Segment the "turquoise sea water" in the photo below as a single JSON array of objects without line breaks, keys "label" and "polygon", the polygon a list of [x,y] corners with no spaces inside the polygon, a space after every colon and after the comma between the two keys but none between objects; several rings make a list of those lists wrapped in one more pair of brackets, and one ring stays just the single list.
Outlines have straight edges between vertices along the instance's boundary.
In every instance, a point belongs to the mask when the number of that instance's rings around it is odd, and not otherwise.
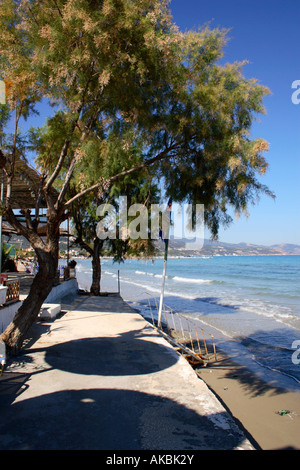
[{"label": "turquoise sea water", "polygon": [[[300,385],[300,348],[300,256],[244,256],[242,257],[228,257],[173,259],[168,260],[164,302],[169,307],[188,316],[201,320],[202,324],[214,329],[222,337],[233,339],[243,345],[250,357],[258,363],[290,378]],[[106,259],[102,261],[102,289],[111,291],[117,289],[117,274],[119,269],[121,294],[125,300],[129,301],[145,315],[149,317],[149,299],[152,304],[159,299],[162,279],[163,259],[148,261],[128,260],[124,263],[118,264]],[[83,289],[89,289],[91,278],[91,260],[79,260],[76,268],[79,287]]]}]

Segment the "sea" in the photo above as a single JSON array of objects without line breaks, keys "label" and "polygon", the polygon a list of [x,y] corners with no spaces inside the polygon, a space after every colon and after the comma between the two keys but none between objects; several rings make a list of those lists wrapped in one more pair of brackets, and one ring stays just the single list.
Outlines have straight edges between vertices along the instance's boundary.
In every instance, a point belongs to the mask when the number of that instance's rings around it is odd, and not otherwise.
[{"label": "sea", "polygon": [[[214,336],[218,347],[252,369],[275,386],[300,390],[300,256],[223,256],[196,258],[168,258],[164,292],[164,305],[172,310],[198,322]],[[102,259],[102,273],[101,290],[111,292],[120,291],[121,296],[146,318],[150,318],[159,302],[162,287],[163,259],[145,260],[130,259],[120,263],[115,263],[110,259]],[[92,276],[91,259],[77,259],[76,274],[80,290],[89,290]]]}]

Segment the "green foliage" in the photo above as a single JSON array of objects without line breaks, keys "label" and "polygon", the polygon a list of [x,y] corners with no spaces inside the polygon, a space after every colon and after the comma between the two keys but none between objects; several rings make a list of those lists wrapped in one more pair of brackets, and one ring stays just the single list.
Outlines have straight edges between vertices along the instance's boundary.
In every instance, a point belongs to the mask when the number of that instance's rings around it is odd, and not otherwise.
[{"label": "green foliage", "polygon": [[1,270],[5,270],[8,265],[9,265],[10,255],[11,251],[15,248],[14,245],[9,245],[3,242],[2,245],[2,263]]},{"label": "green foliage", "polygon": [[[64,144],[66,137],[70,132],[71,122],[70,124],[71,118],[70,113],[59,110],[51,117],[47,119],[44,126],[37,128],[30,128],[27,134],[28,144],[28,148],[37,155],[35,161],[37,167],[42,174],[48,174],[52,172],[57,164],[61,149]],[[72,144],[70,144],[69,155],[61,172],[56,183],[56,188],[60,189],[63,181],[65,177],[68,166],[78,143],[78,139],[76,139],[76,134],[74,134]]]},{"label": "green foliage", "polygon": [[3,132],[3,128],[5,127],[8,122],[10,115],[10,110],[8,105],[0,104],[0,131]]},{"label": "green foliage", "polygon": [[[136,103],[143,100],[143,86],[148,81],[153,79],[157,82],[162,71],[159,67],[162,63],[168,44],[171,25],[164,1],[150,0],[140,0],[136,3],[129,0],[105,0],[101,3],[84,0],[58,0],[54,2],[45,0],[41,3],[36,1],[21,1],[18,6],[11,0],[4,0],[1,10],[1,19],[4,25],[0,51],[3,55],[1,67],[12,82],[12,92],[19,93],[20,84],[33,92],[33,79],[38,76],[38,81],[35,80],[36,94],[41,93],[49,96],[51,100],[60,100],[68,110],[74,111],[81,102],[84,94],[86,109],[96,103],[101,109],[113,111],[119,108],[122,99],[124,108],[130,111],[133,98]],[[20,76],[17,89],[14,82],[18,72]],[[10,65],[14,68],[7,72]]]},{"label": "green foliage", "polygon": [[253,121],[259,113],[264,112],[263,100],[269,91],[252,79],[246,79],[241,71],[245,63],[219,65],[227,40],[227,30],[206,28],[181,34],[173,23],[165,0],[105,0],[98,2],[91,0],[45,0],[41,2],[24,0],[17,5],[11,0],[3,0],[0,11],[3,28],[0,34],[0,72],[7,84],[10,107],[19,106],[19,115],[27,116],[36,101],[43,97],[60,104],[60,110],[49,119],[44,127],[29,131],[30,148],[37,153],[37,164],[44,174],[50,175],[59,164],[55,184],[59,190],[63,188],[60,205],[85,190],[94,189],[89,197],[116,200],[123,190],[132,197],[135,188],[142,199],[145,174],[128,173],[122,176],[122,182],[117,176],[125,171],[149,165],[146,170],[147,180],[165,183],[167,197],[172,195],[174,202],[204,203],[206,222],[213,236],[217,236],[220,224],[230,224],[229,208],[246,213],[249,203],[255,202],[259,194],[272,194],[259,180],[268,167],[263,153],[269,148],[263,139],[251,140],[250,132]]}]

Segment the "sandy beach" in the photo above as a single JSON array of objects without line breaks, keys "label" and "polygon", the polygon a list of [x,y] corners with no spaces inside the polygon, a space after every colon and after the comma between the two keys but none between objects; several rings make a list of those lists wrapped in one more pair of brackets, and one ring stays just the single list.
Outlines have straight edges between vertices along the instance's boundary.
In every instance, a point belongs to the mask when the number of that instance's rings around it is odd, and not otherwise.
[{"label": "sandy beach", "polygon": [[[238,356],[237,351],[232,351],[232,355],[226,353],[217,345],[216,352],[216,361],[210,353],[210,360],[206,366],[200,365],[194,367],[195,374],[203,381],[232,416],[243,431],[255,449],[260,450],[300,450],[300,388],[296,382],[294,386],[289,380],[279,385],[278,378],[275,373],[259,366],[253,368],[247,367],[246,363],[237,360]],[[212,345],[210,344],[209,348],[212,354]],[[285,384],[291,386],[289,390]],[[174,330],[171,334],[174,338]],[[190,343],[186,344],[190,349]],[[168,333],[167,327],[164,332]],[[194,346],[198,348],[195,341]],[[175,339],[179,341],[175,334]]]},{"label": "sandy beach", "polygon": [[263,450],[300,450],[300,393],[286,390],[263,381],[245,367],[235,362],[219,350],[218,355],[218,361],[205,368],[198,368],[196,372],[199,376],[217,396],[224,406],[243,427],[255,448]]}]

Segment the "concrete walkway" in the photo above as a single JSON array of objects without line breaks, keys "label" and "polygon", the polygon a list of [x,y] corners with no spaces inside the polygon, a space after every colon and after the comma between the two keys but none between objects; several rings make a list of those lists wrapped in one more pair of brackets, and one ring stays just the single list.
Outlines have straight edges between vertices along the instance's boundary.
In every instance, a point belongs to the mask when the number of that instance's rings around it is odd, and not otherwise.
[{"label": "concrete walkway", "polygon": [[20,356],[9,360],[0,381],[0,449],[16,449],[141,450],[153,450],[252,449],[251,445],[222,406],[185,360],[136,312],[117,295],[94,297],[78,295],[68,299],[62,305],[63,314],[53,322],[36,322],[32,328],[25,348]]}]

